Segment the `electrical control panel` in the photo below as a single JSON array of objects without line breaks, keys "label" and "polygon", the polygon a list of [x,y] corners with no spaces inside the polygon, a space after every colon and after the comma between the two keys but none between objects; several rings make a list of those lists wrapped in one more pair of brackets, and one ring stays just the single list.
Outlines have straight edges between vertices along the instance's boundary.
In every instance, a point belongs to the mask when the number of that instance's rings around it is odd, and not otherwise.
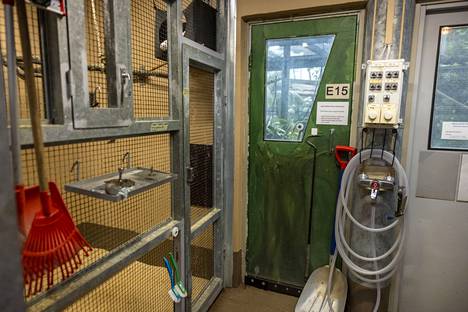
[{"label": "electrical control panel", "polygon": [[363,119],[364,127],[390,127],[397,128],[399,123],[403,84],[403,77],[408,65],[403,59],[393,59],[389,60],[368,61],[366,69],[366,82],[364,113]]}]

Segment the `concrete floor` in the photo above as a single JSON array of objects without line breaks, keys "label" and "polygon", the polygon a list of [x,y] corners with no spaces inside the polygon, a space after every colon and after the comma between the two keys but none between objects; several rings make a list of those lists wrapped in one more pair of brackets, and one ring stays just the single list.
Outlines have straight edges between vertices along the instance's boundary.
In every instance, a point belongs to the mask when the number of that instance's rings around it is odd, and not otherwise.
[{"label": "concrete floor", "polygon": [[209,312],[228,312],[233,311],[237,312],[242,311],[269,312],[277,311],[280,312],[289,312],[293,311],[298,298],[252,287],[248,286],[242,286],[238,288],[230,288],[224,289],[210,309]]}]

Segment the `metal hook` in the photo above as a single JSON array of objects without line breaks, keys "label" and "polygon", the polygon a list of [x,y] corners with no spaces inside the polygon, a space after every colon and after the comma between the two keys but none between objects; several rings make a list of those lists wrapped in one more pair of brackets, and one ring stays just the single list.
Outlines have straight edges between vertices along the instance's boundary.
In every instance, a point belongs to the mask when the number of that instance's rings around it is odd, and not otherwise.
[{"label": "metal hook", "polygon": [[77,181],[81,180],[80,179],[80,161],[78,160],[76,160],[73,164],[71,168],[70,173],[73,173],[75,170],[75,176]]},{"label": "metal hook", "polygon": [[89,103],[91,107],[97,107],[99,106],[98,99],[98,94],[101,90],[101,88],[98,84],[94,90],[94,92],[90,92],[89,97]]},{"label": "metal hook", "polygon": [[122,160],[122,165],[126,160],[127,164],[127,168],[130,169],[131,167],[131,156],[130,152],[126,152],[123,157]]}]

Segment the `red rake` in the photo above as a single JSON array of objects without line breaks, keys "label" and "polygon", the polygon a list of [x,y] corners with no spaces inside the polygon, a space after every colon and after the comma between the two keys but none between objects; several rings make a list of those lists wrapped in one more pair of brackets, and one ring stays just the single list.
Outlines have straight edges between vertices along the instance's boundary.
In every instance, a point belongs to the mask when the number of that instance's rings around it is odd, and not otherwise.
[{"label": "red rake", "polygon": [[79,251],[83,251],[84,255],[88,255],[91,248],[76,227],[54,182],[47,182],[45,157],[41,123],[41,114],[37,98],[34,77],[30,42],[25,4],[24,0],[18,0],[17,12],[24,62],[25,77],[33,136],[39,185],[26,188],[21,186],[17,187],[17,192],[19,219],[21,230],[26,237],[23,249],[22,259],[24,279],[26,287],[26,296],[30,296],[42,291],[44,282],[48,290],[56,281],[55,274],[61,271],[62,280],[68,278],[82,263]]},{"label": "red rake", "polygon": [[[43,281],[46,280],[47,289],[51,287],[55,281],[54,274],[61,273],[62,280],[68,278],[82,263],[82,259],[80,256],[80,249],[87,257],[91,248],[75,226],[71,217],[66,208],[55,183],[49,182],[50,196],[48,192],[41,192],[38,186],[28,188],[25,192],[29,193],[26,197],[25,205],[30,209],[38,211],[32,221],[23,249],[23,257],[22,257],[24,280],[26,285],[26,295],[31,296],[43,290]],[[50,214],[44,214],[47,209]]]}]

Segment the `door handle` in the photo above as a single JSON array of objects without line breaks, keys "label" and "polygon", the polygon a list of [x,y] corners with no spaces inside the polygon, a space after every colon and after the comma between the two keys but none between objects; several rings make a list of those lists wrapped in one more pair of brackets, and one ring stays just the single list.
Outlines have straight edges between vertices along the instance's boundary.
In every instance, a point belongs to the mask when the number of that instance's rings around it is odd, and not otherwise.
[{"label": "door handle", "polygon": [[329,150],[330,154],[333,154],[335,151],[335,130],[336,129],[332,128],[329,133]]},{"label": "door handle", "polygon": [[191,184],[194,180],[194,168],[190,166],[186,168],[186,177],[187,183]]},{"label": "door handle", "polygon": [[127,90],[131,79],[131,75],[130,74],[125,67],[123,67],[120,69],[121,87],[121,95],[122,100],[130,96],[130,92]]}]

